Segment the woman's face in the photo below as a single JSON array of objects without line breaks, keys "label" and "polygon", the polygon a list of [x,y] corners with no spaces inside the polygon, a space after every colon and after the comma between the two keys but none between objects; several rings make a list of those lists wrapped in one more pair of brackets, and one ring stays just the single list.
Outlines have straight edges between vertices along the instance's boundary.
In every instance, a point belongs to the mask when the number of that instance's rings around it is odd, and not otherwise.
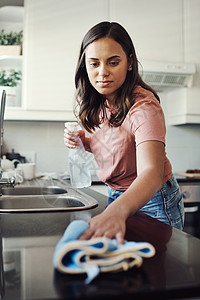
[{"label": "woman's face", "polygon": [[108,101],[112,101],[114,95],[124,82],[126,78],[128,67],[128,61],[127,56],[120,44],[110,38],[106,37],[97,40],[87,46],[85,54],[85,60],[87,73],[91,84],[100,94],[105,95]]}]

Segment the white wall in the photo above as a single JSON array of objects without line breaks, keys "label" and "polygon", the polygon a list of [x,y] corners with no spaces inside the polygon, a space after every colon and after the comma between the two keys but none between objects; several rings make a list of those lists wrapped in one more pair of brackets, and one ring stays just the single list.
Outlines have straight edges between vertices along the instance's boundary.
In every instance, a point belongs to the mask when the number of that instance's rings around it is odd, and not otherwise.
[{"label": "white wall", "polygon": [[168,156],[172,164],[174,171],[180,171],[184,172],[188,169],[193,169],[197,168],[200,169],[200,125],[187,125],[185,126],[181,126],[173,127],[171,126],[167,128],[167,150]]},{"label": "white wall", "polygon": [[[3,150],[3,154],[11,152],[13,148],[15,152],[23,156],[25,155],[28,159],[32,159],[31,155],[35,152],[36,156],[37,172],[64,172],[68,173],[68,148],[64,144],[63,138],[64,128],[64,122],[49,122],[27,121],[5,121],[4,124]],[[88,154],[87,158],[87,162],[90,168],[92,174],[96,174],[96,164],[92,154]]]},{"label": "white wall", "polygon": [[37,171],[46,172],[63,172],[67,170],[67,150],[63,142],[63,136],[64,124],[60,122],[39,122],[11,121],[5,121],[4,126],[4,144],[3,149],[4,153],[9,152],[14,148],[15,152],[19,153],[22,155],[27,152],[36,152]]},{"label": "white wall", "polygon": [[[168,126],[167,121],[167,117],[166,118],[166,128],[167,132],[166,137],[166,149],[167,155],[172,165],[174,172],[183,172],[189,169],[193,169],[197,168],[200,169],[200,124],[173,126]],[[164,111],[165,116],[167,116],[167,100],[168,100],[167,96],[164,92],[159,94],[161,101],[161,105]]]}]

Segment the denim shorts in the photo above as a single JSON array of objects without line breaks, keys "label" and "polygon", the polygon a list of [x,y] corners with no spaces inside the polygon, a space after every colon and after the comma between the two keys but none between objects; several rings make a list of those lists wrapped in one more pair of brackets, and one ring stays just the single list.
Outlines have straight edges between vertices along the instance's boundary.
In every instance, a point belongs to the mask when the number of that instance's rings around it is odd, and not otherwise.
[{"label": "denim shorts", "polygon": [[[181,192],[180,191],[179,186],[176,180],[173,175],[166,183],[164,183],[162,187],[150,201],[146,205],[142,207],[139,211],[144,213],[165,223],[181,230],[183,230],[184,222],[184,205]],[[108,205],[111,203],[125,191],[115,190],[108,186]]]}]

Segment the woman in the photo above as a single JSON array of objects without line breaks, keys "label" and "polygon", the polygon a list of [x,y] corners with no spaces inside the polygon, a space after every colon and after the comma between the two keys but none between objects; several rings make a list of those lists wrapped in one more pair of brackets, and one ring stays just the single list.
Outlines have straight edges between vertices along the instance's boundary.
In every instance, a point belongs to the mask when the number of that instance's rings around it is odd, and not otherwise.
[{"label": "woman", "polygon": [[[116,238],[120,245],[124,242],[125,226],[126,218],[139,210],[159,220],[179,229],[183,229],[184,211],[183,203],[178,185],[172,174],[172,167],[165,153],[165,125],[163,113],[159,102],[159,98],[155,91],[143,82],[138,72],[138,63],[132,40],[124,28],[119,23],[101,22],[90,29],[84,38],[82,43],[75,77],[76,91],[76,98],[78,105],[78,118],[85,129],[90,133],[90,137],[85,137],[84,131],[78,131],[78,135],[82,140],[86,150],[93,153],[99,168],[98,174],[100,179],[108,186],[109,200],[109,205],[102,213],[96,216],[89,221],[90,228],[82,234],[81,239],[87,239],[99,236],[105,236],[109,238]],[[78,145],[70,131],[65,128],[64,137],[64,143],[69,148],[74,148]]]}]

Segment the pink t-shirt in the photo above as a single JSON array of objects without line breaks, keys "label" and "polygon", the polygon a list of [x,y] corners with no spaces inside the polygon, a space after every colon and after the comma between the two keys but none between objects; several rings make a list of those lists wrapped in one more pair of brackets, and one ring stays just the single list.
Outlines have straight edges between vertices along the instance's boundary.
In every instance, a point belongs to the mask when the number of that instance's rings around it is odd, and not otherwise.
[{"label": "pink t-shirt", "polygon": [[[158,101],[150,91],[146,90],[139,86],[137,86],[133,93],[137,93],[137,97],[134,104],[130,109],[125,119],[120,127],[109,127],[107,119],[95,131],[91,136],[90,147],[98,166],[98,173],[99,179],[107,184],[111,187],[118,190],[126,190],[131,184],[137,176],[136,163],[136,148],[140,143],[151,140],[160,141],[165,143],[165,136],[166,130],[165,125],[164,114]],[[172,169],[170,163],[165,154],[165,157],[163,183],[167,181],[172,175]],[[107,115],[109,116],[110,112],[107,108]]]}]

